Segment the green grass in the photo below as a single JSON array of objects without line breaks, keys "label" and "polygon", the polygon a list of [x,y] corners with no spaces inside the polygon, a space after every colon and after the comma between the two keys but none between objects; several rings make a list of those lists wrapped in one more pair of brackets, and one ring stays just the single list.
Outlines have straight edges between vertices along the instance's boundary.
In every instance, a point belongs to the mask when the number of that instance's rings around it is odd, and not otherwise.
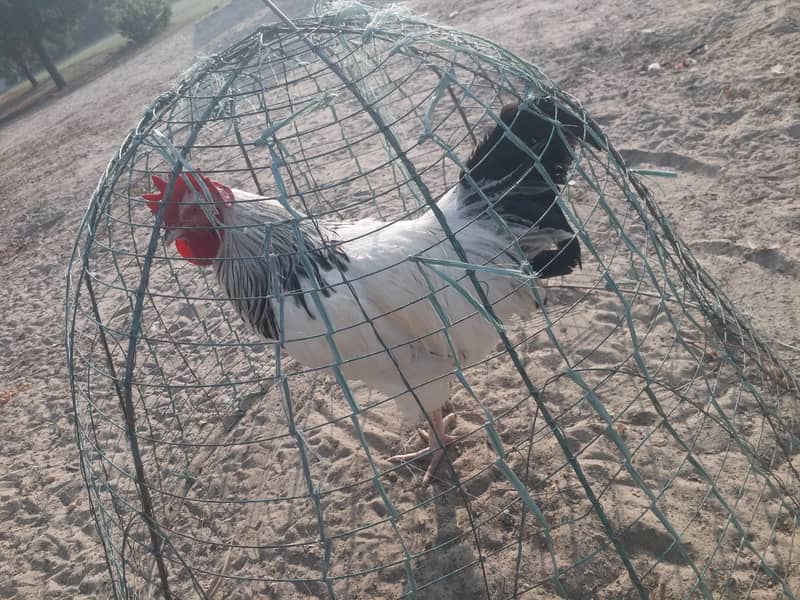
[{"label": "green grass", "polygon": [[[85,65],[91,70],[90,62],[104,55],[109,56],[122,50],[128,43],[126,39],[118,33],[112,33],[71,55],[56,61],[57,67],[66,80],[69,87],[71,80],[79,79],[87,73],[82,72],[81,66]],[[225,5],[228,0],[177,0],[172,6],[172,15],[169,25],[164,30],[142,47],[147,47],[161,40],[190,23],[195,21],[218,7]],[[25,79],[0,94],[0,113],[3,105],[8,104],[27,93],[34,97],[52,88],[52,83],[46,70],[42,69],[35,73],[35,77],[41,84],[37,89],[31,89],[30,84]]]}]

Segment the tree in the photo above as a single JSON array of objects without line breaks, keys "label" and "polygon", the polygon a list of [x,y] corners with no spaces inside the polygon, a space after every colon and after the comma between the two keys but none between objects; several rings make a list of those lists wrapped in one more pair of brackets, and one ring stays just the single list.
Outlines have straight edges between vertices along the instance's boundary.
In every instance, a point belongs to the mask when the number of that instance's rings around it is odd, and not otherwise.
[{"label": "tree", "polygon": [[0,0],[0,35],[4,43],[0,44],[0,55],[10,58],[16,62],[5,42],[6,39],[18,38],[25,48],[34,54],[46,69],[59,90],[66,86],[66,82],[54,63],[46,46],[46,41],[61,38],[67,35],[78,19],[88,10],[91,0]]},{"label": "tree", "polygon": [[39,84],[30,68],[27,63],[24,59],[20,59],[16,64],[17,68],[19,69],[20,73],[26,77],[30,83],[32,87],[37,87]]},{"label": "tree", "polygon": [[0,76],[11,82],[16,82],[20,76],[26,77],[33,87],[40,85],[29,66],[30,60],[30,52],[26,46],[23,38],[17,31],[7,31],[0,25]]},{"label": "tree", "polygon": [[141,44],[166,27],[171,17],[171,8],[167,0],[118,0],[107,8],[111,23],[117,28],[122,35],[136,44]]}]

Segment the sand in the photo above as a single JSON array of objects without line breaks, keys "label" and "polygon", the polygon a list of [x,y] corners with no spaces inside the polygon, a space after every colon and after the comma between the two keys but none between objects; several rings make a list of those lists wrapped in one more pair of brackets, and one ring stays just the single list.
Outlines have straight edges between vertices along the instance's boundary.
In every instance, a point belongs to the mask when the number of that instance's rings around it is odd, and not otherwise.
[{"label": "sand", "polygon": [[[786,3],[696,2],[689,8],[674,0],[639,4],[605,1],[597,3],[460,2],[446,1],[410,3],[436,20],[491,37],[538,65],[587,107],[631,164],[680,171],[679,179],[651,181],[659,204],[697,256],[789,364],[800,367],[800,250],[799,151],[800,124],[800,12]],[[0,127],[0,185],[5,213],[0,223],[0,278],[7,284],[0,300],[0,524],[0,598],[93,598],[110,594],[107,570],[79,470],[63,345],[64,272],[79,221],[104,167],[142,111],[188,67],[197,54],[215,47],[219,39],[209,40],[206,48],[196,49],[190,27],[77,89],[71,90]],[[472,478],[468,490],[476,516],[492,517],[481,547],[499,551],[512,539],[520,505],[499,513],[512,496],[494,471],[485,470],[493,456],[480,429],[453,454],[458,471]],[[292,445],[283,438],[252,452],[208,459],[250,493],[290,494],[304,489],[296,472],[281,472],[281,451],[293,465]],[[365,462],[351,428],[344,424],[319,428],[310,442],[319,456],[313,471],[330,489],[365,477]],[[627,531],[626,547],[641,560],[667,554],[650,583],[657,598],[685,596],[686,563],[671,554],[657,524],[644,520]],[[402,527],[417,552],[470,530],[460,498],[451,496],[414,512]],[[308,577],[318,557],[298,545],[297,550],[233,558],[198,554],[199,561],[247,575],[263,575],[265,563],[285,577]],[[587,470],[596,481],[608,479],[618,461],[589,415],[577,410],[564,421],[575,448],[587,449]],[[529,483],[543,482],[536,500],[554,517],[569,500],[575,482],[552,474],[563,461],[551,440],[542,439],[535,447],[539,472]],[[317,530],[300,508],[294,516],[241,513],[259,543],[301,543]],[[627,584],[617,565],[602,561],[597,572],[578,572],[562,586],[570,598],[617,597]],[[518,385],[506,363],[497,359],[471,374],[478,395],[496,397],[496,408],[514,407]],[[335,401],[335,382],[312,377],[301,392],[303,424],[314,426],[346,412]],[[336,588],[340,597],[396,597],[407,590],[401,565]],[[355,564],[377,564],[397,558],[384,548],[392,534],[385,525],[334,549],[334,557],[352,556]],[[363,513],[379,520],[386,515],[371,491],[357,502],[332,495],[328,513],[332,530],[348,531]],[[379,455],[399,450],[408,436],[389,407],[366,423],[368,439]],[[468,569],[461,576],[427,588],[420,598],[485,597],[483,575]],[[215,597],[317,597],[323,587],[279,584],[230,589],[218,584]],[[419,581],[430,581],[444,565],[458,565],[474,555],[471,539],[464,537],[418,568]],[[393,475],[391,495],[401,507],[412,507],[425,498],[414,489],[420,473],[406,469]],[[566,564],[591,548],[595,527],[557,533]],[[481,427],[482,419],[463,390],[452,398],[462,435]],[[742,597],[757,565],[745,562],[730,571],[731,588],[714,590],[718,596]],[[507,598],[508,553],[486,562],[492,593]],[[613,517],[625,523],[644,500],[624,491],[606,501],[619,509]],[[673,515],[697,495],[696,482],[680,480],[668,502]],[[527,435],[524,418],[507,419],[503,440],[513,445]],[[691,530],[690,551],[703,558],[716,536]],[[557,360],[545,346],[528,347],[531,360],[557,370]],[[652,426],[653,415],[631,412],[627,433]],[[703,435],[705,455],[724,454],[725,440]],[[650,472],[654,477],[678,468],[655,453]],[[614,307],[592,306],[598,322],[614,320]],[[547,575],[545,547],[539,537],[542,564],[528,566],[530,574]],[[557,590],[544,582],[527,597],[556,597]],[[791,572],[797,558],[778,555],[772,564]],[[671,376],[680,381],[692,366],[676,360]],[[761,577],[753,598],[776,597]],[[676,418],[688,432],[703,431],[702,424]],[[609,342],[605,361],[615,363],[620,348]],[[372,392],[356,384],[358,396],[369,401]],[[800,592],[796,574],[788,579],[795,595]],[[720,527],[710,516],[699,529]],[[223,514],[200,514],[197,519],[223,519]],[[554,383],[553,400],[567,394]],[[585,509],[579,498],[573,498],[573,510]],[[743,468],[732,459],[724,469]]]}]

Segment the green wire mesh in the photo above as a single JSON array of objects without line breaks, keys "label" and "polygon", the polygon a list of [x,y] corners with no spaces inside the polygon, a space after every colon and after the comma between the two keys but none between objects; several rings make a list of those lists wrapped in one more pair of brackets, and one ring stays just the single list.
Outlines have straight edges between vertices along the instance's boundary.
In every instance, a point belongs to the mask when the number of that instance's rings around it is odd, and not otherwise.
[{"label": "green wire mesh", "polygon": [[[198,64],[174,90],[157,98],[108,164],[80,228],[68,273],[67,348],[83,473],[116,598],[707,598],[793,598],[800,593],[800,564],[794,542],[798,529],[798,384],[689,252],[637,177],[596,127],[589,132],[604,152],[582,143],[560,202],[585,247],[583,270],[548,284],[548,303],[523,323],[498,324],[497,349],[483,362],[454,368],[450,402],[460,439],[433,487],[419,488],[420,467],[385,462],[407,437],[391,400],[333,370],[309,370],[242,326],[210,271],[187,264],[163,243],[140,194],[150,191],[149,174],[201,168],[210,177],[281,201],[301,219],[407,218],[432,204],[457,179],[459,168],[506,101],[547,94],[578,116],[584,109],[533,66],[492,42],[399,13],[350,6],[295,23],[266,26],[226,50]],[[429,305],[448,324],[434,298],[435,276],[454,268],[464,273],[448,281],[473,300],[477,312],[491,319],[474,276],[484,265],[449,265],[410,256],[430,284]],[[512,265],[503,272],[544,295],[523,267]]]}]

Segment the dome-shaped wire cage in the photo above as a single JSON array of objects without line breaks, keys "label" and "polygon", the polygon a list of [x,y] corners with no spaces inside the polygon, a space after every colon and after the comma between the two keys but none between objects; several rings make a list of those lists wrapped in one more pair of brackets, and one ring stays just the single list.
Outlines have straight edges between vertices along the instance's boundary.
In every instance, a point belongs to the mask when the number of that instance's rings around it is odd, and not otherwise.
[{"label": "dome-shaped wire cage", "polygon": [[[67,341],[78,442],[92,510],[104,548],[114,595],[119,598],[628,598],[793,598],[800,588],[796,540],[799,492],[797,467],[798,384],[691,255],[642,184],[578,104],[531,65],[492,42],[403,14],[352,5],[331,14],[265,27],[193,68],[176,89],[157,98],[111,161],[92,198],[76,242],[68,274]],[[191,265],[160,240],[160,227],[141,195],[153,191],[150,177],[192,170],[283,203],[298,223],[373,218],[375,228],[428,211],[456,181],[465,161],[506,102],[545,97],[588,125],[558,200],[584,248],[582,270],[541,282],[523,265],[506,265],[501,272],[531,289],[542,305],[524,319],[495,324],[479,279],[486,265],[448,264],[408,256],[422,276],[447,273],[481,319],[492,320],[497,344],[483,361],[452,365],[449,410],[456,415],[456,443],[432,486],[419,486],[420,466],[387,463],[383,457],[401,448],[407,435],[392,398],[342,374],[342,369],[307,367],[243,325],[211,270]],[[432,286],[427,311],[437,314]],[[442,243],[453,244],[458,234],[442,234]]]}]

